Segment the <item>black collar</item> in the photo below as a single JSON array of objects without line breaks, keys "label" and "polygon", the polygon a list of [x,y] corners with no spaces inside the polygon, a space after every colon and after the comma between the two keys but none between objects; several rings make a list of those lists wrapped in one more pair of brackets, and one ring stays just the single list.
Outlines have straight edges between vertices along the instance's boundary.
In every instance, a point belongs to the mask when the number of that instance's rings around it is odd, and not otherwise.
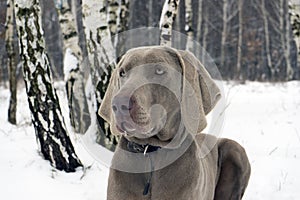
[{"label": "black collar", "polygon": [[154,152],[161,148],[162,147],[157,146],[153,146],[148,144],[144,145],[139,144],[131,141],[128,141],[126,138],[127,142],[127,148],[129,152],[136,153],[145,153],[143,154]]}]

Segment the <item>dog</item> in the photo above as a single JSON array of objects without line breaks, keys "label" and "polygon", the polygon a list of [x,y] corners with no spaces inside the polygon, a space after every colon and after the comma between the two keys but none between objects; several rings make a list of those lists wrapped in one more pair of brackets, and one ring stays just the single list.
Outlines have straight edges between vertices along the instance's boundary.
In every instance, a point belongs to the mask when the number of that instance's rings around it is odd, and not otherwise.
[{"label": "dog", "polygon": [[207,125],[206,116],[216,105],[221,96],[219,89],[199,60],[190,52],[162,46],[151,46],[147,47],[140,47],[129,50],[121,59],[112,74],[107,91],[98,112],[110,125],[112,133],[121,136],[119,143],[113,157],[108,180],[107,200],[153,200],[237,200],[242,198],[250,178],[251,168],[244,148],[234,141],[200,133]]}]

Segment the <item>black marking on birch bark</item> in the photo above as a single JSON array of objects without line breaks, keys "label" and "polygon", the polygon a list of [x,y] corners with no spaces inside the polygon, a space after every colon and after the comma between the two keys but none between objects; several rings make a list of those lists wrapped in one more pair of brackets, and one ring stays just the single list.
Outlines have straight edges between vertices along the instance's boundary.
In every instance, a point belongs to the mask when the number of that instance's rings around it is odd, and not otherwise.
[{"label": "black marking on birch bark", "polygon": [[76,36],[77,36],[77,32],[75,31],[71,31],[73,32],[68,33],[70,34],[64,35],[64,39],[67,40]]},{"label": "black marking on birch bark", "polygon": [[[75,171],[75,168],[82,165],[75,153],[74,149],[65,129],[65,127],[57,95],[55,89],[53,89],[51,81],[51,73],[49,63],[47,56],[44,51],[43,42],[43,35],[40,31],[39,22],[39,8],[35,5],[33,5],[29,8],[20,8],[17,15],[20,21],[24,21],[25,30],[21,25],[19,28],[19,35],[21,51],[21,57],[23,61],[23,69],[25,82],[29,105],[32,115],[32,121],[34,125],[36,135],[44,158],[50,161],[51,165],[60,170],[64,170],[67,172]],[[36,31],[36,35],[33,34],[28,24],[28,20],[33,16],[34,27]],[[46,56],[40,58],[45,65],[43,67],[41,63],[34,54],[39,51],[41,54]],[[35,48],[31,44],[36,41]],[[27,46],[27,51],[24,53],[25,45]],[[28,66],[33,64],[34,68]]]},{"label": "black marking on birch bark", "polygon": [[172,16],[172,12],[168,11],[167,10],[166,15],[168,18]]}]

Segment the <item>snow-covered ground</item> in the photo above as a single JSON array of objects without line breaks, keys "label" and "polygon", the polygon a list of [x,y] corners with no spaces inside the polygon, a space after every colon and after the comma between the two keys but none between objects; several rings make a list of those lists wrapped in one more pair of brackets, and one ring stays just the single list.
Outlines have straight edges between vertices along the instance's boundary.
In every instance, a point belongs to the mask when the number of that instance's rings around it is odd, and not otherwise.
[{"label": "snow-covered ground", "polygon": [[[284,200],[300,199],[300,174],[299,170],[300,164],[300,82],[291,82],[282,84],[248,83],[242,86],[231,83],[225,84],[225,92],[228,96],[229,105],[226,111],[226,117],[222,137],[227,137],[236,140],[244,146],[248,154],[252,167],[252,175],[244,199],[249,200]],[[95,161],[88,153],[76,137],[73,138],[77,153],[86,166],[91,166],[84,174],[82,170],[69,174],[55,170],[50,166],[48,162],[43,160],[39,154],[37,148],[34,131],[32,127],[24,89],[19,91],[18,110],[18,126],[12,126],[7,121],[7,115],[9,91],[0,87],[0,109],[2,113],[0,120],[0,198],[8,200],[26,200],[53,199],[60,200],[64,199],[81,200],[106,200],[106,192],[108,169]],[[59,92],[63,112],[68,113],[64,92]],[[60,89],[64,88],[62,84],[57,84]]]}]

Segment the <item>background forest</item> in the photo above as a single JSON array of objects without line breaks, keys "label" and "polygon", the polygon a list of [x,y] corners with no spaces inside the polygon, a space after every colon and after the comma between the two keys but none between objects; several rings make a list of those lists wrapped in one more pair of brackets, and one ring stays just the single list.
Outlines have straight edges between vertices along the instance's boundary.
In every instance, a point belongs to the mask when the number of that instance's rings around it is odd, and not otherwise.
[{"label": "background forest", "polygon": [[[185,1],[191,4],[192,11],[189,17],[192,18],[192,26],[186,25],[186,2],[180,1],[179,9],[174,26],[174,30],[184,33],[192,32],[192,36],[209,54],[217,65],[224,79],[245,80],[274,81],[282,81],[286,80],[299,79],[300,75],[299,64],[299,28],[300,24],[299,9],[299,2],[284,0],[269,1],[263,0],[241,0],[237,1],[233,0],[220,1],[200,0]],[[55,67],[53,69],[55,77],[63,77],[63,40],[59,24],[59,20],[55,8],[54,1],[41,1],[47,49],[50,57]],[[164,1],[144,0],[131,0],[129,7],[128,25],[127,29],[133,29],[143,27],[158,27]],[[1,0],[0,21],[0,49],[1,55],[0,82],[7,80],[6,57],[4,41],[5,32],[6,0]],[[86,50],[84,32],[82,26],[82,14],[80,0],[69,2],[74,4],[72,9],[77,15],[80,37],[80,44],[84,53]],[[185,41],[177,41],[176,47],[181,48],[185,48]]]}]

